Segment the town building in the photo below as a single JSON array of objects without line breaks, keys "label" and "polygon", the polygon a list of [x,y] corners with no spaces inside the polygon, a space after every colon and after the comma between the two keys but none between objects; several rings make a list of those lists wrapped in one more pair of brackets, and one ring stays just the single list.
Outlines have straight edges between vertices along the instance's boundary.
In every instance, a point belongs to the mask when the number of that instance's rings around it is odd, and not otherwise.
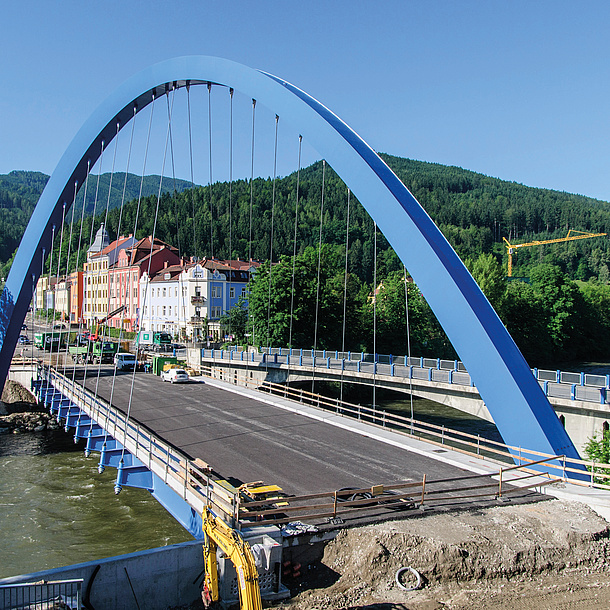
[{"label": "town building", "polygon": [[70,289],[68,281],[66,279],[62,279],[55,284],[54,297],[54,311],[60,313],[62,321],[69,321],[70,296]]},{"label": "town building", "polygon": [[82,322],[83,300],[83,293],[84,273],[81,271],[76,271],[68,275],[67,281],[69,286],[69,321],[73,324],[79,324]]},{"label": "town building", "polygon": [[142,330],[169,332],[176,337],[201,342],[225,340],[225,330],[221,326],[221,318],[243,297],[247,306],[247,285],[251,276],[260,263],[237,260],[233,261],[223,261],[215,259],[204,259],[198,262],[183,262],[173,266],[167,265],[149,278],[148,274],[143,274],[140,283],[140,293],[146,296],[142,308]]},{"label": "town building", "polygon": [[54,301],[54,288],[57,283],[58,279],[56,276],[41,275],[37,283],[34,296],[34,306],[35,310],[53,309]]},{"label": "town building", "polygon": [[108,318],[108,324],[113,327],[122,327],[126,330],[131,331],[137,330],[139,326],[140,306],[142,295],[140,288],[140,279],[144,273],[152,277],[166,266],[181,264],[177,249],[159,239],[148,236],[138,241],[129,247],[120,250],[116,263],[109,269],[108,280],[109,291],[108,306],[111,314]]},{"label": "town building", "polygon": [[104,320],[113,309],[109,309],[109,269],[115,265],[122,251],[132,246],[136,241],[132,234],[128,237],[121,236],[110,244],[108,234],[102,224],[96,235],[94,242],[87,252],[87,261],[84,265],[84,293],[83,312],[82,316],[86,323],[90,326],[97,321]]}]

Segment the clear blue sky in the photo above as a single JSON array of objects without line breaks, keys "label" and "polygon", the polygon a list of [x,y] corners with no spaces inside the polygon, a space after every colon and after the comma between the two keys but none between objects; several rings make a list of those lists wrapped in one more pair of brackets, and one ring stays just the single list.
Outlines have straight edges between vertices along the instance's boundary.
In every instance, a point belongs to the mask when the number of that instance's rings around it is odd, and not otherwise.
[{"label": "clear blue sky", "polygon": [[4,92],[0,99],[0,174],[19,168],[51,173],[72,138],[97,105],[124,80],[151,64],[176,56],[195,54],[219,56],[271,72],[299,86],[333,110],[378,151],[426,161],[454,165],[528,185],[558,189],[610,200],[610,34],[610,3],[601,1],[530,0],[526,1],[459,1],[413,0],[374,2],[338,0],[279,1],[143,0],[107,0],[103,2],[26,0],[3,3],[0,74]]}]

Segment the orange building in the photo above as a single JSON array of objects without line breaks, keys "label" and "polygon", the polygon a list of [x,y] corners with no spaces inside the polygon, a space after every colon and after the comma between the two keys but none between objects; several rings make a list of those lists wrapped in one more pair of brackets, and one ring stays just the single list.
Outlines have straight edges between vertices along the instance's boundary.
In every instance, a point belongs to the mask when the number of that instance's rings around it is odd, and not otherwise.
[{"label": "orange building", "polygon": [[81,322],[83,301],[83,272],[79,271],[76,271],[68,275],[67,282],[69,287],[69,291],[70,307],[69,305],[70,314],[69,319],[70,323],[77,323]]}]

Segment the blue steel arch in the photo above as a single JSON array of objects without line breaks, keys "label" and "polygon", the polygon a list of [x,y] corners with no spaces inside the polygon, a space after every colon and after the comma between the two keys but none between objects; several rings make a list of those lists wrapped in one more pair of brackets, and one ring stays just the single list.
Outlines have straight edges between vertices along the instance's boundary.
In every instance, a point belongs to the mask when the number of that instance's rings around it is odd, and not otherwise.
[{"label": "blue steel arch", "polygon": [[552,454],[578,457],[577,452],[514,342],[491,306],[455,252],[424,210],[398,178],[370,147],[336,115],[308,94],[278,77],[221,58],[191,56],[172,59],[152,66],[128,80],[103,102],[83,126],[67,149],[43,192],[26,230],[1,297],[2,311],[0,322],[0,382],[4,382],[18,335],[43,264],[44,252],[48,254],[53,225],[60,226],[63,203],[71,204],[75,184],[84,182],[89,161],[93,165],[99,156],[102,140],[107,145],[115,135],[117,122],[122,126],[138,111],[172,86],[183,87],[190,83],[209,83],[229,86],[253,98],[296,126],[317,151],[322,154],[365,207],[409,271],[431,307],[473,379],[506,443]]}]

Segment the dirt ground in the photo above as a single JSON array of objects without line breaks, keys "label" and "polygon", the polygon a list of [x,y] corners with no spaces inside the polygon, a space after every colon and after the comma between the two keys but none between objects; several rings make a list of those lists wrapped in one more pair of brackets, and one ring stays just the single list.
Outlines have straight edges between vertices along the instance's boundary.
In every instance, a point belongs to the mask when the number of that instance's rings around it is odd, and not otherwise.
[{"label": "dirt ground", "polygon": [[[508,505],[468,512],[434,514],[344,531],[326,547],[321,566],[300,566],[301,577],[285,582],[293,587],[293,598],[273,607],[294,610],[420,610],[488,608],[498,610],[534,609],[538,610],[610,608],[610,549],[609,524],[586,506],[578,503],[549,500],[527,505]],[[402,567],[413,567],[421,577],[422,585],[417,591],[401,590],[396,581],[396,571]],[[416,585],[416,576],[408,570],[400,581],[404,587]]]}]

